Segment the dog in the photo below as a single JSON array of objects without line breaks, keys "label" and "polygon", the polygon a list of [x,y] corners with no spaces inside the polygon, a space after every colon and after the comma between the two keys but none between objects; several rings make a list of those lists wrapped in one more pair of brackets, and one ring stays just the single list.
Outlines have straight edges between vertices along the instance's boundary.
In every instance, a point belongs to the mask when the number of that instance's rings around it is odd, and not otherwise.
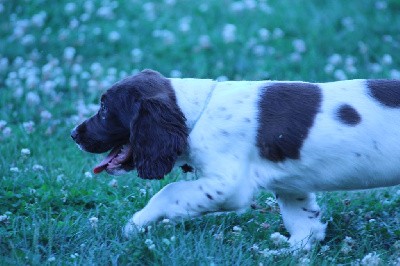
[{"label": "dog", "polygon": [[133,215],[124,228],[124,234],[128,236],[149,223],[165,218],[173,219],[193,217],[208,213],[240,210],[250,205],[253,196],[258,189],[265,189],[274,192],[280,208],[284,224],[290,235],[289,244],[294,247],[299,246],[309,250],[313,242],[325,239],[326,223],[321,223],[321,212],[314,193],[321,191],[352,190],[400,185],[400,80],[352,80],[322,83],[275,81],[228,81],[220,82],[208,79],[167,79],[154,70],[145,70],[135,75],[130,76],[116,83],[102,95],[99,112],[72,130],[71,136],[82,150],[92,153],[111,152],[94,169],[95,173],[106,171],[111,174],[121,174],[136,169],[139,177],[146,179],[161,179],[171,171],[174,166],[184,165],[187,170],[195,169],[198,179],[171,183],[154,195],[145,207]]}]

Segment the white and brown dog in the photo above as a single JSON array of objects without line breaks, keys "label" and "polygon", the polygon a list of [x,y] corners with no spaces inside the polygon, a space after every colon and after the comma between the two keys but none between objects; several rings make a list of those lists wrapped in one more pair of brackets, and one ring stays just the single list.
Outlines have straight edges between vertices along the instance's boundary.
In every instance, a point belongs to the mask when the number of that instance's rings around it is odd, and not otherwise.
[{"label": "white and brown dog", "polygon": [[136,169],[140,178],[153,179],[163,178],[179,162],[185,161],[187,170],[194,166],[199,178],[195,180],[171,183],[158,192],[143,209],[135,213],[123,230],[127,236],[140,227],[163,218],[193,217],[212,212],[238,210],[249,206],[255,192],[261,188],[274,192],[280,207],[284,223],[291,236],[290,241],[292,245],[303,245],[309,249],[311,242],[324,239],[326,227],[320,220],[320,210],[313,192],[321,191],[350,190],[400,185],[400,80],[355,80],[321,83],[262,81],[231,81],[221,82],[205,79],[166,79],[156,71],[145,70],[113,85],[101,98],[101,106],[99,112],[75,128],[71,136],[83,150],[94,153],[112,152],[93,170],[97,173],[105,170],[113,175]]}]

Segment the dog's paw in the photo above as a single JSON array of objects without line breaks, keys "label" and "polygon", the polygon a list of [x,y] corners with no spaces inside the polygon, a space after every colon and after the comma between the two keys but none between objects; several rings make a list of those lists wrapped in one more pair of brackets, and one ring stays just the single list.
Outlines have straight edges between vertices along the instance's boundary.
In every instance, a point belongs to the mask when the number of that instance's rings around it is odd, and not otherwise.
[{"label": "dog's paw", "polygon": [[144,228],[137,225],[131,220],[128,221],[128,222],[124,227],[122,231],[123,236],[126,238],[131,238],[135,236],[141,232],[144,232],[145,230]]},{"label": "dog's paw", "polygon": [[290,237],[289,242],[290,245],[292,250],[302,250],[307,251],[311,250],[314,244],[318,242],[323,240],[325,237],[325,233],[327,225],[327,223],[322,223],[318,222],[312,226],[309,233],[299,232],[296,234],[294,234]]}]

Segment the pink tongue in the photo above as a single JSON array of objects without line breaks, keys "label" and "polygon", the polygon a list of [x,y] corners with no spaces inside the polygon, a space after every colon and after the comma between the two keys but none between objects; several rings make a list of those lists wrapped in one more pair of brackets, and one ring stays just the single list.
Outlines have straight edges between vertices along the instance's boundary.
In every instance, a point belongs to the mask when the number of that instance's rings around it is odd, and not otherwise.
[{"label": "pink tongue", "polygon": [[95,174],[99,174],[100,173],[106,169],[108,164],[117,156],[121,149],[121,146],[119,146],[114,148],[113,148],[106,158],[103,159],[99,164],[94,167],[93,171]]}]

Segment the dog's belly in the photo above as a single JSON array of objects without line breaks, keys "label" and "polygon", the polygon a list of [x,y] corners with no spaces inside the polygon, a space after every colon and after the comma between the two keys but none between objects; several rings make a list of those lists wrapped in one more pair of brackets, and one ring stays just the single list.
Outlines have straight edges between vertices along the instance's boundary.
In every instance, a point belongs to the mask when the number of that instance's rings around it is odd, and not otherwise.
[{"label": "dog's belly", "polygon": [[308,166],[293,160],[282,163],[263,162],[252,167],[252,173],[257,183],[264,188],[274,191],[279,191],[291,193],[299,193],[325,191],[356,190],[400,185],[400,168],[390,162],[382,160],[372,163],[362,159],[350,161],[336,160],[328,161],[322,157],[320,161],[316,160],[314,166]]}]

